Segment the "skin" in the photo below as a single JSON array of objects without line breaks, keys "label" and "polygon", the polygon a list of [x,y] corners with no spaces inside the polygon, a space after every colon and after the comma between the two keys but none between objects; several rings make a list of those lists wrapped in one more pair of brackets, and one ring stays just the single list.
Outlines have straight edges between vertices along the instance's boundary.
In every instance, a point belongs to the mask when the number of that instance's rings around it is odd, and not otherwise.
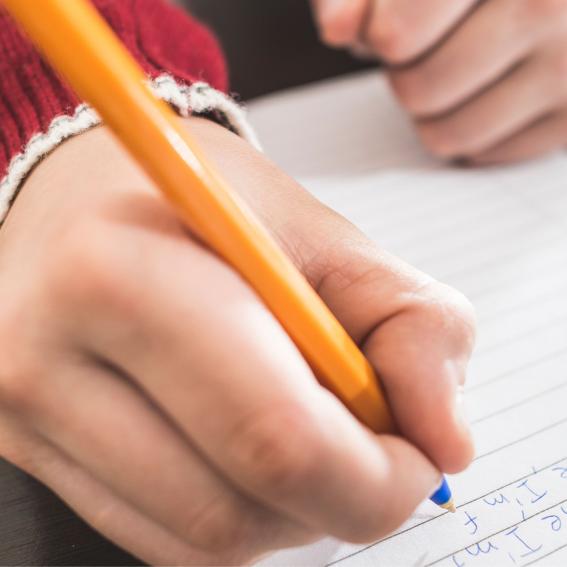
[{"label": "skin", "polygon": [[435,155],[445,159],[459,159],[480,164],[516,161],[534,157],[564,147],[567,142],[567,0],[360,0],[312,0],[323,39],[333,46],[346,47],[382,58],[390,64],[387,72],[397,98],[413,119],[418,133],[425,146]]},{"label": "skin", "polygon": [[0,342],[3,346],[0,368],[0,454],[47,484],[96,529],[146,562],[155,564],[224,565],[247,563],[272,550],[308,542],[327,534],[355,542],[375,540],[398,526],[439,484],[440,471],[457,472],[466,467],[474,454],[470,436],[456,402],[474,339],[474,323],[470,305],[460,294],[422,274],[369,242],[357,229],[316,200],[241,139],[211,122],[195,118],[185,121],[188,128],[235,189],[245,198],[379,370],[403,438],[373,434],[356,421],[338,400],[321,387],[285,333],[247,285],[188,231],[151,183],[102,126],[65,143],[39,165],[30,176],[0,232]]}]

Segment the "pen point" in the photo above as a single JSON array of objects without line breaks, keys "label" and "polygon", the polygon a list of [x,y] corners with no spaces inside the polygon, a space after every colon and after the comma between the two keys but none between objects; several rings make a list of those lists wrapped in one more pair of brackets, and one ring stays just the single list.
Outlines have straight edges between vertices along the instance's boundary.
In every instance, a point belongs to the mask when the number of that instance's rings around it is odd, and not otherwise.
[{"label": "pen point", "polygon": [[456,508],[452,499],[446,503],[440,506],[443,508],[447,510],[452,513],[456,513]]}]

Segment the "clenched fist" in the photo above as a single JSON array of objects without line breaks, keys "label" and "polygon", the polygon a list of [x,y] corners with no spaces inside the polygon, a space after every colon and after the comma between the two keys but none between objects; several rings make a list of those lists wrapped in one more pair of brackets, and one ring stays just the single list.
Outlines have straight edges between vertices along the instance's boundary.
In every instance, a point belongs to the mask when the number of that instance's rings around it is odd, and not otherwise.
[{"label": "clenched fist", "polygon": [[526,159],[564,146],[567,142],[567,0],[313,0],[322,37],[330,44],[369,52],[389,63],[388,73],[395,93],[415,121],[417,130],[426,147],[437,156],[453,159],[463,158],[474,163],[490,163]]}]

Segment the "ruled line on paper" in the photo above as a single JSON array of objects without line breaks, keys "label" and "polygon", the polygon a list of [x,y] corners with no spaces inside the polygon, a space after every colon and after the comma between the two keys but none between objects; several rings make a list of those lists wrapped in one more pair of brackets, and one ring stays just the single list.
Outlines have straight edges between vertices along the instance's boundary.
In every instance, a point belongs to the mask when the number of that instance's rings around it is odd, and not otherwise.
[{"label": "ruled line on paper", "polygon": [[498,374],[494,377],[488,380],[467,386],[464,392],[470,392],[482,389],[503,380],[512,378],[516,374],[525,370],[536,367],[541,364],[554,359],[563,354],[567,354],[567,347],[565,347],[551,352],[526,364],[516,368],[513,368],[505,372]]},{"label": "ruled line on paper", "polygon": [[[497,203],[492,203],[488,200],[480,207],[475,207],[472,213],[466,209],[454,211],[454,203],[449,203],[444,208],[451,213],[449,222],[437,223],[431,221],[448,216],[442,211],[436,211],[436,215],[429,210],[425,216],[423,209],[419,211],[421,216],[402,215],[398,217],[391,215],[384,219],[380,219],[379,230],[386,233],[391,226],[401,223],[416,225],[421,225],[425,227],[424,233],[428,241],[433,243],[437,240],[441,241],[452,235],[463,222],[471,223],[485,221],[491,217],[501,215],[512,207],[525,214],[525,209],[508,197]],[[396,247],[403,247],[408,251],[423,244],[415,238],[415,234],[411,233],[402,234],[396,231],[397,238],[390,240],[390,244]],[[366,205],[357,216],[357,222],[362,226],[372,227],[371,222],[376,220],[375,212]],[[438,204],[444,201],[433,201]],[[351,210],[350,213],[358,214]]]},{"label": "ruled line on paper", "polygon": [[[454,191],[452,186],[455,180],[455,175],[439,175],[438,169],[435,174],[436,189],[442,191],[443,198],[423,201],[419,209],[404,206],[410,199],[418,199],[423,196],[407,183],[407,179],[405,173],[387,173],[378,180],[364,176],[356,176],[356,181],[360,182],[353,191],[352,179],[325,179],[323,188],[320,180],[310,179],[307,184],[311,191],[345,213],[357,216],[357,223],[367,219],[357,215],[367,213],[370,208],[376,210],[388,210],[392,213],[381,220],[380,227],[389,230],[395,230],[397,224],[410,222],[423,225],[430,219],[446,217],[448,212],[459,212],[470,210],[472,204],[483,198],[483,205],[488,209],[494,206],[494,198],[516,205],[511,196],[503,193],[495,194],[494,188],[487,184],[477,187],[477,193],[465,190]],[[370,218],[375,221],[375,216]]]},{"label": "ruled line on paper", "polygon": [[[461,239],[449,238],[444,240],[451,243],[451,246],[443,247],[439,245],[430,247],[435,251],[427,255],[427,254],[416,255],[415,249],[413,252],[410,246],[404,247],[403,257],[411,257],[413,261],[423,266],[429,267],[440,261],[447,265],[446,258],[466,258],[473,251],[484,257],[490,254],[495,241],[497,242],[502,239],[511,229],[515,229],[520,238],[526,238],[526,243],[529,241],[525,235],[530,234],[534,228],[541,226],[541,221],[538,219],[529,222],[523,221],[514,221],[518,224],[513,227],[503,225],[495,228],[492,232],[484,231],[480,232],[480,236],[468,239]],[[428,242],[422,234],[422,242],[423,247]],[[398,249],[394,246],[394,250]],[[484,254],[480,253],[484,250]]]},{"label": "ruled line on paper", "polygon": [[[551,298],[555,301],[559,293],[564,291],[567,280],[567,272],[558,274],[555,266],[552,275],[558,279],[552,286],[526,298],[524,295],[522,302],[509,304],[502,308],[498,309],[499,305],[490,304],[490,310],[485,313],[481,313],[479,319],[484,325],[499,319],[503,316],[522,308],[537,306],[538,304]],[[530,282],[529,290],[533,289],[535,283],[541,280],[549,282],[551,278],[549,273],[538,274],[538,278],[533,278]],[[518,292],[521,288],[518,286],[510,290],[512,292]],[[502,289],[498,288],[498,292],[502,295]]]},{"label": "ruled line on paper", "polygon": [[540,332],[544,329],[548,329],[550,326],[554,326],[563,323],[567,323],[567,317],[564,313],[558,316],[550,318],[548,322],[528,329],[525,332],[519,333],[510,339],[501,341],[497,341],[482,349],[475,351],[475,355],[478,357],[484,355],[484,354],[493,352],[517,340],[522,340]]},{"label": "ruled line on paper", "polygon": [[[474,264],[470,264],[463,268],[446,272],[442,272],[438,277],[446,280],[453,281],[460,278],[464,279],[472,273],[492,273],[496,267],[505,268],[506,275],[498,277],[494,273],[489,283],[483,281],[483,287],[475,290],[469,290],[468,294],[472,299],[477,301],[492,293],[500,292],[504,289],[511,289],[518,279],[518,273],[515,271],[516,267],[512,262],[518,258],[517,250],[508,254]],[[563,267],[567,265],[567,261],[564,261],[550,255],[543,261],[543,265],[533,266],[533,269],[550,268],[557,269],[557,265]],[[555,234],[554,237],[533,243],[534,250],[560,242],[558,238]],[[531,246],[527,249],[530,250]]]},{"label": "ruled line on paper", "polygon": [[[468,254],[464,253],[459,257],[450,258],[448,263],[443,259],[436,263],[429,263],[418,257],[412,257],[397,251],[403,258],[442,281],[446,282],[462,290],[474,302],[481,301],[487,296],[494,292],[501,293],[505,290],[513,290],[517,283],[527,278],[531,278],[537,270],[550,271],[567,266],[567,259],[555,257],[551,255],[538,258],[537,249],[544,249],[551,243],[556,244],[559,240],[555,235],[547,244],[543,241],[520,247],[511,248],[504,251],[487,251],[483,254],[479,249],[474,251],[476,258],[463,258]],[[524,261],[514,266],[513,260],[519,257]],[[490,248],[490,243],[486,243],[485,248]]]},{"label": "ruled line on paper", "polygon": [[[557,460],[518,478],[517,478],[480,495],[456,506],[457,509],[461,509],[481,500],[495,493],[532,477],[540,473],[555,467],[565,461],[567,461],[567,455]],[[448,512],[443,512],[409,527],[394,533],[378,541],[366,546],[325,565],[325,567],[330,567],[362,553],[387,541],[430,523],[448,514]]]},{"label": "ruled line on paper", "polygon": [[473,462],[480,460],[499,452],[505,449],[537,436],[538,435],[567,423],[567,417],[563,419],[546,426],[538,430],[521,437],[492,450],[486,452],[482,454],[476,456],[473,460]]},{"label": "ruled line on paper", "polygon": [[565,461],[567,461],[567,456],[565,456],[537,469],[531,470],[533,471],[507,483],[491,490],[466,502],[460,504],[455,508],[459,509],[462,508],[489,496],[494,493],[530,478],[540,473],[555,467]]},{"label": "ruled line on paper", "polygon": [[[508,345],[500,352],[494,355],[490,354],[483,357],[473,357],[468,370],[468,380],[464,390],[467,395],[475,388],[481,384],[492,383],[499,377],[505,374],[509,376],[512,371],[524,373],[526,369],[533,368],[532,363],[539,361],[544,357],[564,348],[567,343],[567,326],[562,325],[560,328],[547,330],[539,335],[534,335],[532,339],[528,339]],[[559,353],[557,357],[563,359],[563,355]],[[550,358],[547,362],[551,363],[554,359]]]},{"label": "ruled line on paper", "polygon": [[567,288],[567,277],[563,282],[562,291],[549,295],[544,300],[534,301],[528,301],[520,307],[516,306],[511,310],[501,314],[488,324],[477,310],[477,322],[479,333],[475,347],[475,354],[490,352],[494,351],[493,345],[497,344],[505,346],[527,335],[528,331],[532,332],[536,329],[543,329],[567,321],[567,302],[558,302],[558,298]]},{"label": "ruled line on paper", "polygon": [[542,472],[552,468],[567,460],[567,456],[565,456],[549,464],[534,470],[531,472],[505,484],[472,499],[466,502],[462,503],[457,506],[457,510],[472,503],[480,500],[492,494],[538,474]]},{"label": "ruled line on paper", "polygon": [[567,382],[564,382],[534,394],[527,398],[525,398],[520,401],[510,405],[471,421],[470,424],[475,425],[483,422],[487,420],[498,416],[509,411],[528,404],[533,401],[546,396],[550,394],[567,388]]},{"label": "ruled line on paper", "polygon": [[564,544],[545,554],[527,563],[523,563],[522,567],[528,567],[554,554],[563,549],[567,548],[567,543]]},{"label": "ruled line on paper", "polygon": [[467,546],[457,549],[446,555],[432,562],[426,564],[424,567],[431,567],[471,547],[486,541],[498,535],[508,531],[530,520],[564,504],[567,503],[567,499],[557,502],[552,505],[529,516],[527,516],[522,521],[514,523],[477,541],[472,542]]}]

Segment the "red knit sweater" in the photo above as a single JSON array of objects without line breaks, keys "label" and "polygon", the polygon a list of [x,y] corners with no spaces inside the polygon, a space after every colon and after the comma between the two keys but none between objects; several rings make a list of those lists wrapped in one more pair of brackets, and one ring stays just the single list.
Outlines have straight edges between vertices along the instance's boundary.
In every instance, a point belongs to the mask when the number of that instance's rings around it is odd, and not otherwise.
[{"label": "red knit sweater", "polygon": [[[224,92],[228,86],[225,63],[217,42],[208,30],[178,8],[163,0],[93,0],[100,11],[151,78],[167,73],[179,83],[187,85],[197,82],[204,82]],[[0,6],[0,191],[7,193],[7,175],[10,165],[10,171],[34,135],[47,132],[55,117],[62,115],[72,116],[81,101],[58,77],[43,60],[26,38],[22,35],[5,11]],[[38,17],[41,18],[41,2],[38,2]],[[12,187],[10,200],[15,192]]]}]

